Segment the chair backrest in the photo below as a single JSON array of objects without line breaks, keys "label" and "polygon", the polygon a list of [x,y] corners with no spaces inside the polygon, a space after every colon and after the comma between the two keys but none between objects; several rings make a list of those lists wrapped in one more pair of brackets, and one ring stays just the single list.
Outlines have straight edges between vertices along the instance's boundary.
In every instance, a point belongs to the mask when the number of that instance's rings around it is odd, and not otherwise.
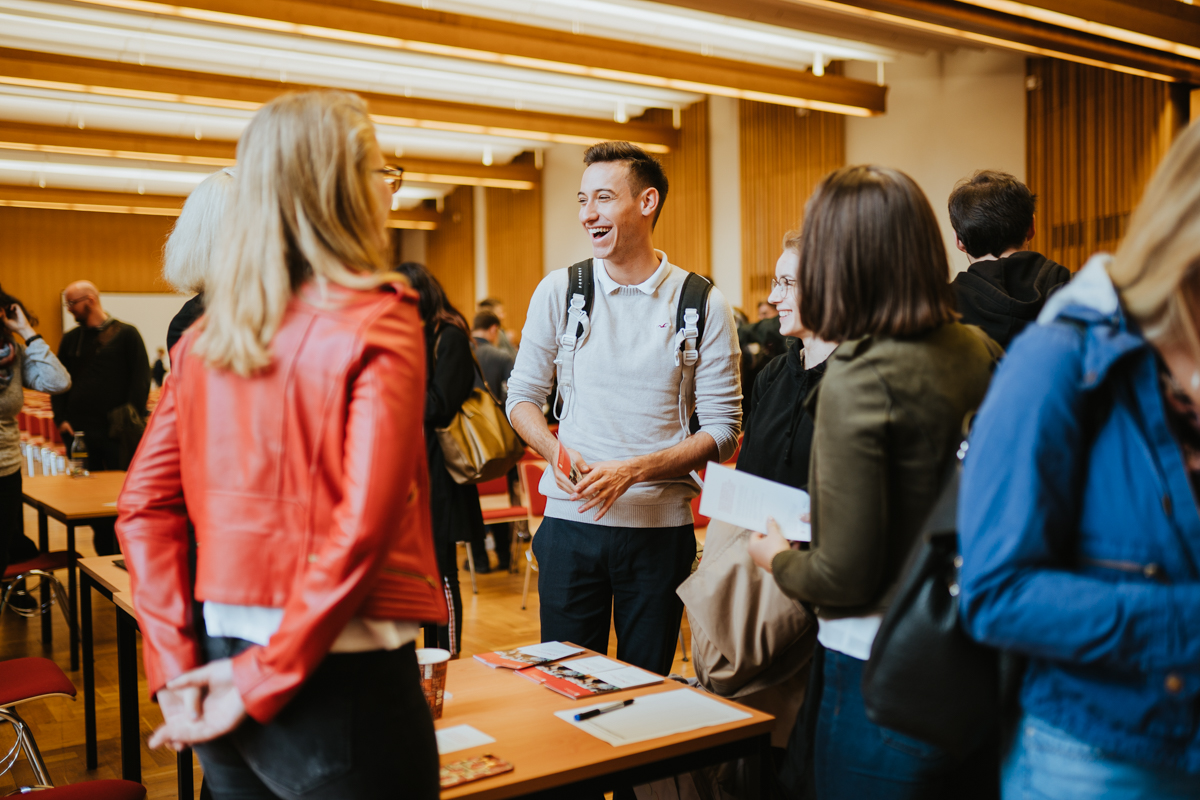
[{"label": "chair backrest", "polygon": [[509,491],[508,486],[507,475],[502,475],[494,479],[477,484],[478,491],[481,496],[492,495],[504,495],[507,497]]},{"label": "chair backrest", "polygon": [[519,476],[530,512],[533,517],[541,517],[545,515],[546,497],[539,492],[538,486],[542,473],[546,466],[546,462],[521,461],[518,465]]}]

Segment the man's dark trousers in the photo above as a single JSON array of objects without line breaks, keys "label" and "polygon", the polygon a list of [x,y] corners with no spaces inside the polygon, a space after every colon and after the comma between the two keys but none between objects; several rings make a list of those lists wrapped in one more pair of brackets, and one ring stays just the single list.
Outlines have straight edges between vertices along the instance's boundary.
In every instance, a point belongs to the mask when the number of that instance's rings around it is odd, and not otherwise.
[{"label": "man's dark trousers", "polygon": [[569,641],[601,653],[607,653],[611,615],[618,638],[616,658],[662,675],[668,674],[674,658],[683,607],[675,589],[688,577],[697,552],[693,524],[666,528],[620,528],[546,517],[534,537],[532,546],[539,563],[539,584],[541,633],[542,641]]}]

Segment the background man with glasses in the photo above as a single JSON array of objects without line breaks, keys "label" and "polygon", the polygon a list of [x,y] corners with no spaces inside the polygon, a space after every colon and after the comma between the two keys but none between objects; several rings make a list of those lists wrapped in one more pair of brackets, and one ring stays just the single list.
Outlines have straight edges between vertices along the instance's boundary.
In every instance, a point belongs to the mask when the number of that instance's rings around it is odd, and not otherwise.
[{"label": "background man with glasses", "polygon": [[[71,376],[71,390],[51,399],[56,424],[69,451],[76,431],[85,433],[88,454],[87,467],[89,471],[127,469],[144,423],[150,383],[150,366],[143,339],[135,327],[115,319],[103,310],[97,288],[87,280],[69,284],[63,292],[63,304],[79,326],[63,335],[58,352],[59,359]],[[100,556],[117,552],[113,522],[93,525],[95,549]]]}]

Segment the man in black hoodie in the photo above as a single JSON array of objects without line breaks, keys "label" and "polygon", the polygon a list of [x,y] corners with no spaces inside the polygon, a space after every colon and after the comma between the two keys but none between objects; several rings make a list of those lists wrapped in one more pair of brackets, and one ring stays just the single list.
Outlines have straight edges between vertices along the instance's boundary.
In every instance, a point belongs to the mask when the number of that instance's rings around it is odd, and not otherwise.
[{"label": "man in black hoodie", "polygon": [[968,270],[957,275],[952,284],[963,323],[980,326],[989,336],[1006,349],[1021,330],[1036,318],[1049,295],[1072,277],[1069,270],[1038,253],[1023,249],[1035,234],[1035,198],[1026,185],[1008,173],[982,169],[958,184],[949,198],[949,214],[956,236],[957,247],[967,255],[970,262]]}]

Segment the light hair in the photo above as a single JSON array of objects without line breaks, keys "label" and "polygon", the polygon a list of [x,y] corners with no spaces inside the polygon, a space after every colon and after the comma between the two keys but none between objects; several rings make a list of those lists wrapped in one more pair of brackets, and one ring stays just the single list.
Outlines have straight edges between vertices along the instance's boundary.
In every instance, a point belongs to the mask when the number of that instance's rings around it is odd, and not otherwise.
[{"label": "light hair", "polygon": [[269,347],[294,293],[311,278],[355,289],[372,289],[400,277],[387,271],[389,263],[386,232],[382,224],[387,212],[372,189],[369,157],[379,148],[364,101],[356,95],[334,89],[284,94],[260,108],[238,141],[235,189],[229,203],[224,240],[207,281],[205,318],[193,350],[210,366],[246,376],[271,364]]},{"label": "light hair", "polygon": [[208,274],[221,241],[222,222],[234,184],[233,169],[227,167],[210,175],[197,185],[187,199],[164,247],[163,278],[178,291],[184,293],[199,293],[204,291]]},{"label": "light hair", "polygon": [[1200,342],[1193,309],[1200,310],[1200,182],[1200,125],[1192,124],[1178,138],[1156,171],[1131,219],[1127,233],[1111,263],[1109,273],[1127,312],[1142,328],[1144,334],[1151,342],[1187,346],[1200,359]]},{"label": "light hair", "polygon": [[802,242],[802,231],[799,229],[793,229],[784,234],[782,245],[783,250],[788,251],[792,251],[799,254]]}]

